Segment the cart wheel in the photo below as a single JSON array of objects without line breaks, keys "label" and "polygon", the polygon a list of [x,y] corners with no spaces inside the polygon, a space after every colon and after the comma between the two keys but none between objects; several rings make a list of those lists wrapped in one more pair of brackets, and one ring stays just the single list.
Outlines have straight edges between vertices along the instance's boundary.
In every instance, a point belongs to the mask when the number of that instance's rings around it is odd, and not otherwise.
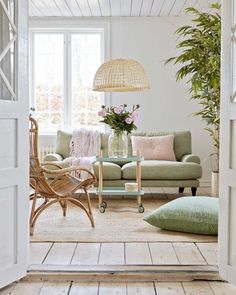
[{"label": "cart wheel", "polygon": [[142,204],[138,207],[138,212],[140,213],[144,213],[145,210]]},{"label": "cart wheel", "polygon": [[102,206],[106,209],[107,208],[107,204],[104,200],[101,205]]},{"label": "cart wheel", "polygon": [[105,206],[101,204],[99,207],[100,214],[101,213],[105,213],[106,208],[105,207]]}]

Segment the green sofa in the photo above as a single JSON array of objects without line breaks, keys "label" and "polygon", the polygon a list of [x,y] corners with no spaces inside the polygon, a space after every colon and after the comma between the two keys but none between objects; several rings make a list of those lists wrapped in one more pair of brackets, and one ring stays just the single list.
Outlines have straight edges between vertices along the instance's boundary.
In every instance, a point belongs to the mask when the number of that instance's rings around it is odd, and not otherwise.
[{"label": "green sofa", "polygon": [[[192,154],[191,143],[191,133],[188,131],[180,131],[178,132],[138,132],[131,134],[138,136],[161,136],[169,134],[174,134],[174,150],[177,161],[144,160],[141,164],[142,170],[142,187],[178,187],[181,194],[183,192],[185,187],[190,187],[192,191],[192,195],[196,195],[197,188],[199,185],[199,179],[202,175],[202,168],[200,164],[200,158],[197,156]],[[136,179],[136,162],[126,162],[125,159],[122,165],[108,162],[104,162],[104,168],[103,172],[104,178],[104,186],[109,187],[122,187],[127,182],[131,182]],[[57,131],[57,138],[56,153],[47,155],[45,156],[44,161],[59,161],[63,166],[63,160],[69,156],[70,152],[70,146],[71,134],[61,131]],[[101,148],[105,156],[107,154],[108,145],[107,147],[109,133],[101,133]],[[98,178],[98,163],[94,163],[94,172]],[[132,152],[131,141],[129,137],[129,154],[131,155]]]}]

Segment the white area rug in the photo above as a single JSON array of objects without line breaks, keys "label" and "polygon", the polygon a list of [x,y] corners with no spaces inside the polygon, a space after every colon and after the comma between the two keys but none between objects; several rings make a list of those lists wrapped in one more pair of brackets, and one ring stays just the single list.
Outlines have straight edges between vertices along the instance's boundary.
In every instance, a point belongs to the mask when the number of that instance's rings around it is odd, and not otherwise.
[{"label": "white area rug", "polygon": [[99,213],[97,201],[95,198],[92,202],[95,221],[95,228],[91,227],[89,219],[81,209],[72,205],[68,205],[67,216],[63,218],[61,208],[57,203],[47,210],[45,210],[39,218],[36,224],[34,236],[31,237],[31,241],[50,242],[134,242],[138,241],[153,242],[214,242],[218,239],[216,237],[200,235],[186,234],[177,232],[165,231],[151,226],[142,219],[150,212],[169,201],[166,199],[162,200],[161,199],[144,199],[143,204],[145,208],[145,212],[141,214],[137,212],[136,199],[107,199],[108,207],[105,213]]}]

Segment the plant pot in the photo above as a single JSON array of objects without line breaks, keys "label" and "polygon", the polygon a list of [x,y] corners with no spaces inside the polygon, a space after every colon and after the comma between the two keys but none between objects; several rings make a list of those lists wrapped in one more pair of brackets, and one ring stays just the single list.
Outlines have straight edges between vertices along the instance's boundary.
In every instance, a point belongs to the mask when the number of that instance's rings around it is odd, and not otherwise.
[{"label": "plant pot", "polygon": [[219,172],[212,172],[211,177],[211,196],[214,197],[219,197]]},{"label": "plant pot", "polygon": [[109,137],[108,140],[108,153],[109,157],[116,158],[126,158],[128,155],[128,141],[127,132],[115,132],[113,129],[112,132]]}]

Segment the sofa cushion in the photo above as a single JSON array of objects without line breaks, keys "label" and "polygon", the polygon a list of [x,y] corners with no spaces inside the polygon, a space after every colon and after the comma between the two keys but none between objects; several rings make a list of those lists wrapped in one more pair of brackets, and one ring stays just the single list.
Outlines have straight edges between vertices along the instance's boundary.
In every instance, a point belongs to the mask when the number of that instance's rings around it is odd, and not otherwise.
[{"label": "sofa cushion", "polygon": [[137,151],[139,150],[144,157],[145,160],[161,160],[176,161],[176,157],[175,156],[173,147],[174,139],[174,135],[168,135],[164,136],[158,136],[150,137],[144,136],[146,137],[140,136],[131,136],[132,147],[132,151],[133,155],[136,155]]},{"label": "sofa cushion", "polygon": [[[202,173],[202,169],[200,165],[195,163],[188,163],[168,161],[150,160],[146,160],[141,163],[142,170],[141,171],[142,179],[157,180],[161,179],[170,180],[176,180],[180,179],[183,180],[196,179],[201,177]],[[122,168],[122,177],[125,179],[136,179],[136,162],[131,162],[126,164]]]},{"label": "sofa cushion", "polygon": [[191,132],[189,131],[178,131],[174,132],[135,132],[131,134],[134,136],[151,136],[149,137],[156,136],[163,136],[171,134],[175,135],[174,136],[174,149],[175,155],[177,160],[180,161],[182,157],[186,154],[191,154],[192,150],[191,145]]},{"label": "sofa cushion", "polygon": [[[103,179],[106,180],[120,180],[121,178],[121,168],[118,164],[107,162],[103,162]],[[99,163],[97,162],[93,164],[94,170],[94,172],[97,178],[99,178]]]},{"label": "sofa cushion", "polygon": [[218,199],[210,197],[182,197],[166,204],[157,209],[152,213],[143,219],[153,226],[168,230],[186,232],[191,233],[213,235],[217,235],[218,229]]},{"label": "sofa cushion", "polygon": [[71,133],[63,132],[65,131],[58,130],[57,133],[57,138],[56,153],[61,155],[64,159],[70,156],[70,142],[72,137]]}]

